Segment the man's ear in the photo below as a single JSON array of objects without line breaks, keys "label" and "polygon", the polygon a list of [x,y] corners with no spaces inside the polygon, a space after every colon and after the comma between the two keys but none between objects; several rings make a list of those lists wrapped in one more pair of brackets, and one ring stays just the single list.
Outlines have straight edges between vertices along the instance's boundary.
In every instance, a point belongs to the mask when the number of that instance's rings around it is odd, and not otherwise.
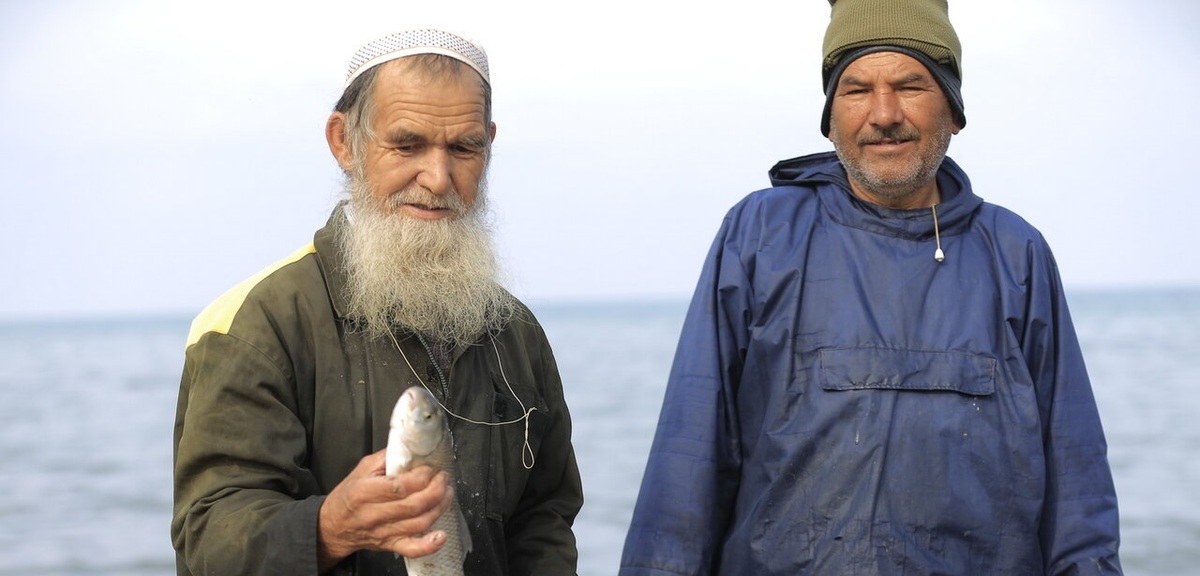
[{"label": "man's ear", "polygon": [[489,142],[494,142],[496,135],[497,130],[496,125],[493,121],[489,126]]},{"label": "man's ear", "polygon": [[344,172],[350,172],[352,165],[352,155],[346,133],[346,117],[342,112],[335,112],[330,115],[326,125],[326,139],[332,155]]}]

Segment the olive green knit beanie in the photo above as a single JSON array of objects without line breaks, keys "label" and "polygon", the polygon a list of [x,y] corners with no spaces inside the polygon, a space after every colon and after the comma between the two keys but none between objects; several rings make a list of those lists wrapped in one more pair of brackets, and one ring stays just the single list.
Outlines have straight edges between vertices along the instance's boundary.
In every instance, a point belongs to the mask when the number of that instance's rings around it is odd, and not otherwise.
[{"label": "olive green knit beanie", "polygon": [[831,0],[831,20],[825,35],[823,45],[823,72],[827,74],[837,63],[840,56],[851,49],[867,46],[892,45],[910,48],[922,52],[938,63],[949,65],[961,80],[961,45],[949,19],[947,0]]},{"label": "olive green knit beanie", "polygon": [[[881,47],[898,47],[898,51],[915,56],[934,73],[946,94],[958,120],[965,126],[961,98],[961,44],[949,19],[947,0],[829,0],[831,7],[831,19],[824,37],[822,75],[827,98],[832,98],[832,87],[850,60]],[[828,136],[828,101],[822,131]]]}]

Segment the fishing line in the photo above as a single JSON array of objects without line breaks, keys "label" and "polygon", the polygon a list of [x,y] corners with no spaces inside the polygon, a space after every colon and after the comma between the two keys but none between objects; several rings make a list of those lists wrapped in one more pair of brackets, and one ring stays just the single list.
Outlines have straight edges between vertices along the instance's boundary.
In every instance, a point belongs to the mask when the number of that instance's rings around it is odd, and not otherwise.
[{"label": "fishing line", "polygon": [[[523,413],[521,417],[502,422],[486,422],[474,420],[457,414],[440,401],[417,372],[400,346],[394,334],[389,333],[389,337],[418,382],[432,395],[435,402],[448,414],[460,420],[473,424],[489,426],[500,426],[514,424],[524,420],[524,438],[522,450],[522,464],[528,470],[532,469],[536,461],[529,439],[529,421],[531,413],[538,409],[535,407],[526,407],[515,391],[505,374],[494,336],[489,335],[489,340],[493,348],[500,374],[511,395],[518,403]],[[418,333],[417,338],[426,352],[444,390],[444,394],[448,396],[448,382],[440,366],[424,338]]]}]

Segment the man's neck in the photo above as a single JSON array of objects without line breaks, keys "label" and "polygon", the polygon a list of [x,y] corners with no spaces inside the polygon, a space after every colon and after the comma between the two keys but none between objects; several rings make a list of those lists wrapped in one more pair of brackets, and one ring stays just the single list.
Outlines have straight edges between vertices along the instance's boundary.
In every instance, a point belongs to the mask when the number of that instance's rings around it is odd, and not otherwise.
[{"label": "man's neck", "polygon": [[892,209],[905,210],[928,208],[939,203],[941,198],[936,179],[931,180],[919,188],[904,190],[886,190],[872,191],[850,178],[850,185],[852,193],[862,201]]}]

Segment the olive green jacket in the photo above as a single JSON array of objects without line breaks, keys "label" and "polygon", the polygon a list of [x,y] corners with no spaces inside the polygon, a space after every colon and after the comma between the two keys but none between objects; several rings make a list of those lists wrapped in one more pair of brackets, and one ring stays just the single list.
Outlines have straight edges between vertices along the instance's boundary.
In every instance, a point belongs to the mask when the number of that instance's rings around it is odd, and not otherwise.
[{"label": "olive green jacket", "polygon": [[[390,413],[402,390],[418,383],[414,370],[451,412],[481,423],[517,421],[530,408],[528,439],[534,460],[531,470],[523,462],[526,421],[490,427],[449,417],[460,470],[456,492],[472,533],[473,549],[466,560],[466,574],[575,575],[577,552],[572,523],[582,504],[582,486],[571,442],[571,423],[555,361],[542,328],[525,307],[505,330],[452,350],[447,390],[442,390],[429,354],[415,336],[397,333],[404,358],[391,339],[369,340],[346,320],[345,275],[340,268],[331,223],[342,216],[340,207],[308,246],[229,291],[194,319],[189,336],[174,428],[174,509],[171,531],[179,575],[317,574],[317,516],[325,495],[366,456],[385,447]],[[359,552],[340,564],[333,574],[404,574],[403,563],[391,554]]]}]

